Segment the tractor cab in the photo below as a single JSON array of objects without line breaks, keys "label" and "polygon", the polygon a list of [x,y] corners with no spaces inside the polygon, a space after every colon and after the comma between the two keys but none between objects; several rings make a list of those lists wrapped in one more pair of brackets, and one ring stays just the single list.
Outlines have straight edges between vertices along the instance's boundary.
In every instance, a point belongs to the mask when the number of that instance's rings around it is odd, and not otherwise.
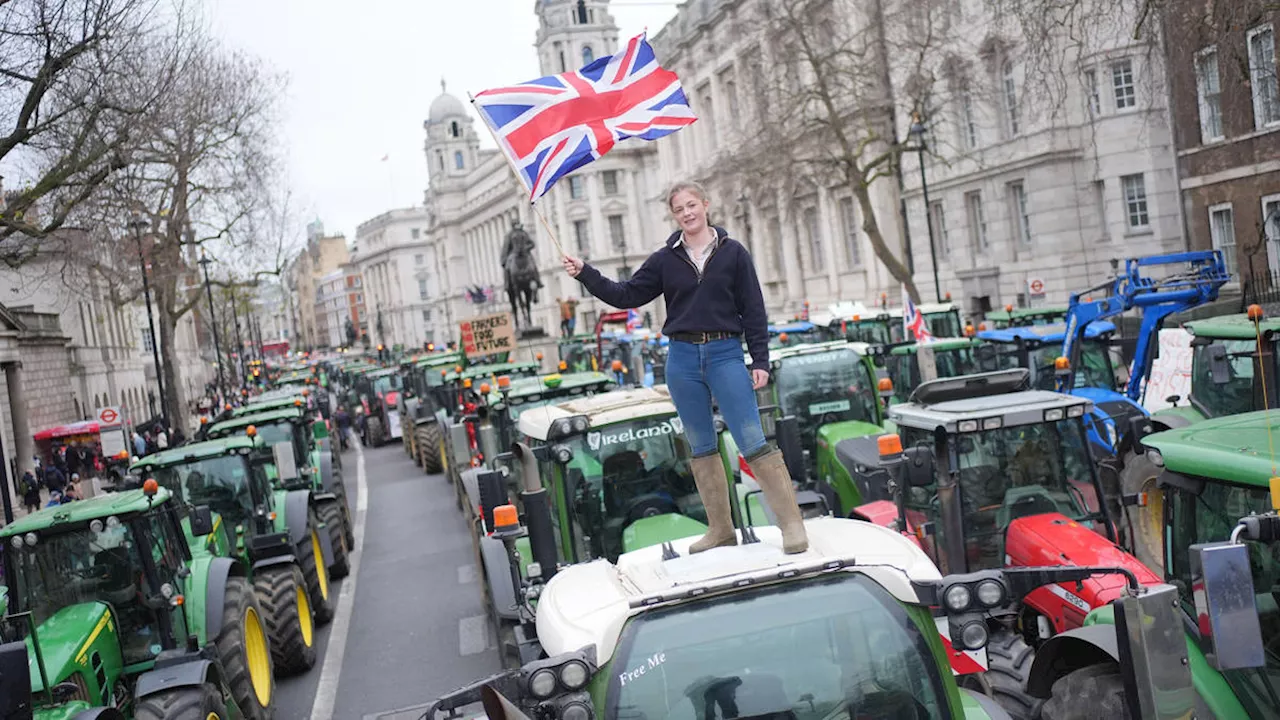
[{"label": "tractor cab", "polygon": [[1277,405],[1277,390],[1275,383],[1277,376],[1276,345],[1280,335],[1280,319],[1263,317],[1256,326],[1244,313],[1188,322],[1183,326],[1192,336],[1191,392],[1185,405],[1154,413],[1154,419],[1170,413],[1194,421],[1249,412]]},{"label": "tractor cab", "polygon": [[[1067,326],[1061,324],[1011,327],[999,330],[987,330],[976,333],[979,339],[995,346],[999,369],[1022,368],[1029,370],[1032,386],[1038,389],[1051,391],[1055,389],[1056,363],[1061,354]],[[1119,384],[1111,351],[1111,340],[1116,331],[1116,325],[1106,321],[1095,321],[1086,328],[1079,364],[1074,375],[1074,388],[1096,388],[1116,392]]]},{"label": "tractor cab", "polygon": [[579,372],[520,377],[498,376],[494,384],[482,398],[492,425],[498,448],[508,448],[518,439],[517,426],[520,416],[533,410],[579,397],[587,397],[614,389],[618,386],[610,376],[599,372]]},{"label": "tractor cab", "polygon": [[915,388],[907,403],[893,406],[889,410],[907,457],[906,478],[897,488],[880,462],[879,439],[864,438],[836,449],[868,496],[887,498],[858,508],[858,515],[871,520],[876,512],[886,513],[897,528],[915,535],[940,568],[950,572],[970,572],[1003,567],[1011,561],[1018,565],[1043,564],[1021,554],[1038,552],[1036,533],[1047,536],[1054,525],[1070,523],[1114,540],[1114,530],[1102,507],[1103,494],[1089,451],[1083,420],[1091,407],[1087,399],[1028,388],[1028,372],[1015,370],[932,381]]},{"label": "tractor cab", "polygon": [[[922,303],[918,305],[918,310],[924,318],[926,328],[933,337],[946,338],[964,337],[965,325],[962,321],[958,307],[950,301],[938,303]],[[891,342],[898,343],[907,340],[903,317],[903,309],[899,308],[887,308],[880,310],[881,316],[887,318]]]},{"label": "tractor cab", "polygon": [[312,419],[298,407],[280,409],[245,415],[211,425],[206,432],[206,437],[214,439],[244,436],[250,427],[254,428],[258,439],[262,446],[273,452],[277,445],[292,461],[297,471],[292,479],[273,478],[288,487],[308,488],[319,483],[319,479],[326,468],[321,467],[321,452],[316,442],[313,425],[319,421]]},{"label": "tractor cab", "polygon": [[[1001,369],[996,347],[977,339],[967,338],[939,338],[929,344],[934,354],[937,378],[941,379],[994,371]],[[893,402],[907,402],[911,390],[919,386],[922,380],[917,359],[919,345],[913,341],[889,345],[881,356],[894,388]]]},{"label": "tractor cab", "polygon": [[595,334],[578,334],[561,340],[558,344],[558,354],[561,372],[585,372],[598,370],[598,361],[596,361],[597,338]]},{"label": "tractor cab", "polygon": [[811,314],[810,319],[814,324],[824,327],[831,338],[876,345],[885,345],[891,342],[890,326],[892,318],[888,311],[877,308],[869,308],[861,303],[846,303],[832,304],[826,311],[818,311]]},{"label": "tractor cab", "polygon": [[379,447],[389,440],[401,438],[403,429],[400,420],[399,400],[404,387],[403,379],[397,366],[396,368],[381,368],[364,373],[355,378],[354,391],[358,399],[360,410],[366,417],[364,438],[367,445],[374,447]]},{"label": "tractor cab", "polygon": [[997,330],[1023,326],[1064,324],[1069,310],[1066,306],[1027,308],[1016,308],[1011,304],[1000,310],[991,311],[985,314],[985,323]]},{"label": "tractor cab", "polygon": [[830,340],[828,329],[809,321],[801,320],[796,320],[788,323],[772,324],[767,326],[769,337],[769,348],[774,349],[820,343]]}]

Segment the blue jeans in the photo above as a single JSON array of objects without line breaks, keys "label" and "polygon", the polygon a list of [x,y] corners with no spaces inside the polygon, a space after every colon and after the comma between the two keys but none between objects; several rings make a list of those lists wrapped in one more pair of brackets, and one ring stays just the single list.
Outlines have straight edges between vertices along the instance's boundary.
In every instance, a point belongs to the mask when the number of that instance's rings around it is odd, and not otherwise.
[{"label": "blue jeans", "polygon": [[704,344],[697,344],[672,340],[670,344],[666,364],[666,382],[695,458],[717,453],[718,445],[712,410],[713,397],[727,426],[741,453],[749,459],[767,448],[760,420],[758,406],[749,371],[746,366],[741,342],[736,339],[723,339]]}]

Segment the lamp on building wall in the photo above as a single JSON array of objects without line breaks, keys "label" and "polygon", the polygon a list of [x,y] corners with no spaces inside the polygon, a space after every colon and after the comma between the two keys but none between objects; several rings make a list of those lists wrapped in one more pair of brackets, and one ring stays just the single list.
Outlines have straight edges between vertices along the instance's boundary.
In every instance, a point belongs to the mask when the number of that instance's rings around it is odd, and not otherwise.
[{"label": "lamp on building wall", "polygon": [[[154,368],[156,375],[156,383],[161,400],[160,406],[161,414],[165,427],[170,427],[163,382],[163,370],[160,362],[159,339],[156,333],[149,284],[146,260],[144,254],[141,240],[143,231],[148,228],[148,221],[139,213],[134,213],[128,224],[133,233],[138,254],[144,289],[144,293],[151,339]],[[153,418],[155,414],[154,403],[152,403],[151,412]]]},{"label": "lamp on building wall", "polygon": [[921,179],[924,210],[926,220],[935,288],[935,296],[938,303],[943,302],[940,284],[937,254],[924,160],[925,153],[927,148],[924,136],[926,129],[922,116],[918,111],[913,111],[911,124],[908,135],[914,141],[914,147],[905,147],[904,150],[913,150],[917,153]]},{"label": "lamp on building wall", "polygon": [[205,287],[210,310],[210,323],[214,344],[217,369],[217,377],[216,386],[219,393],[225,397],[226,393],[223,377],[223,367],[214,301],[209,280],[208,266],[211,262],[202,245],[200,258],[198,262],[202,268]]}]

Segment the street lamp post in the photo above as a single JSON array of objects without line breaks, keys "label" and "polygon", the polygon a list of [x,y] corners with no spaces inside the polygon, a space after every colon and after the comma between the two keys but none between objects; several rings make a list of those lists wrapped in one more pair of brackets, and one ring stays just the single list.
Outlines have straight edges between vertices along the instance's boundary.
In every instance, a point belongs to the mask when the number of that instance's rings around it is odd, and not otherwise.
[{"label": "street lamp post", "polygon": [[143,251],[141,239],[143,230],[147,228],[148,224],[141,214],[135,213],[128,224],[133,231],[142,275],[149,327],[152,343],[153,360],[156,376],[156,382],[159,393],[161,417],[166,428],[170,427],[163,377],[163,369],[160,362],[159,341],[155,327],[146,262]]},{"label": "street lamp post", "polygon": [[210,320],[217,364],[217,379],[216,386],[219,392],[223,397],[225,403],[226,391],[223,380],[223,368],[215,308],[209,279],[208,266],[212,261],[208,259],[205,250],[201,246],[201,257],[198,261],[202,268],[205,287],[210,310]]},{"label": "street lamp post", "polygon": [[936,300],[939,304],[943,300],[940,286],[937,251],[924,161],[924,156],[927,148],[924,138],[925,128],[923,120],[919,112],[913,112],[909,136],[914,138],[921,178],[924,207],[928,233]]},{"label": "street lamp post", "polygon": [[238,372],[236,383],[242,386],[246,373],[246,367],[243,359],[244,349],[237,306],[238,302],[235,290],[234,282],[232,282],[230,289],[231,300],[233,312],[233,320],[236,336],[237,350],[235,354],[237,370]]}]

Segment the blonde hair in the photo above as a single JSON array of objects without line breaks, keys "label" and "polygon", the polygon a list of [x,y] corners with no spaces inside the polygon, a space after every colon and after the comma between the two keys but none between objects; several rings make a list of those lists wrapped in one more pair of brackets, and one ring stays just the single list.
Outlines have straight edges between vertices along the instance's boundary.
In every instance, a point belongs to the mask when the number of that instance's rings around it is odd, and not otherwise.
[{"label": "blonde hair", "polygon": [[706,203],[709,199],[708,193],[702,185],[692,180],[685,180],[677,182],[671,186],[666,195],[666,202],[668,211],[671,211],[671,203],[675,195],[681,192],[686,191],[690,192]]}]

